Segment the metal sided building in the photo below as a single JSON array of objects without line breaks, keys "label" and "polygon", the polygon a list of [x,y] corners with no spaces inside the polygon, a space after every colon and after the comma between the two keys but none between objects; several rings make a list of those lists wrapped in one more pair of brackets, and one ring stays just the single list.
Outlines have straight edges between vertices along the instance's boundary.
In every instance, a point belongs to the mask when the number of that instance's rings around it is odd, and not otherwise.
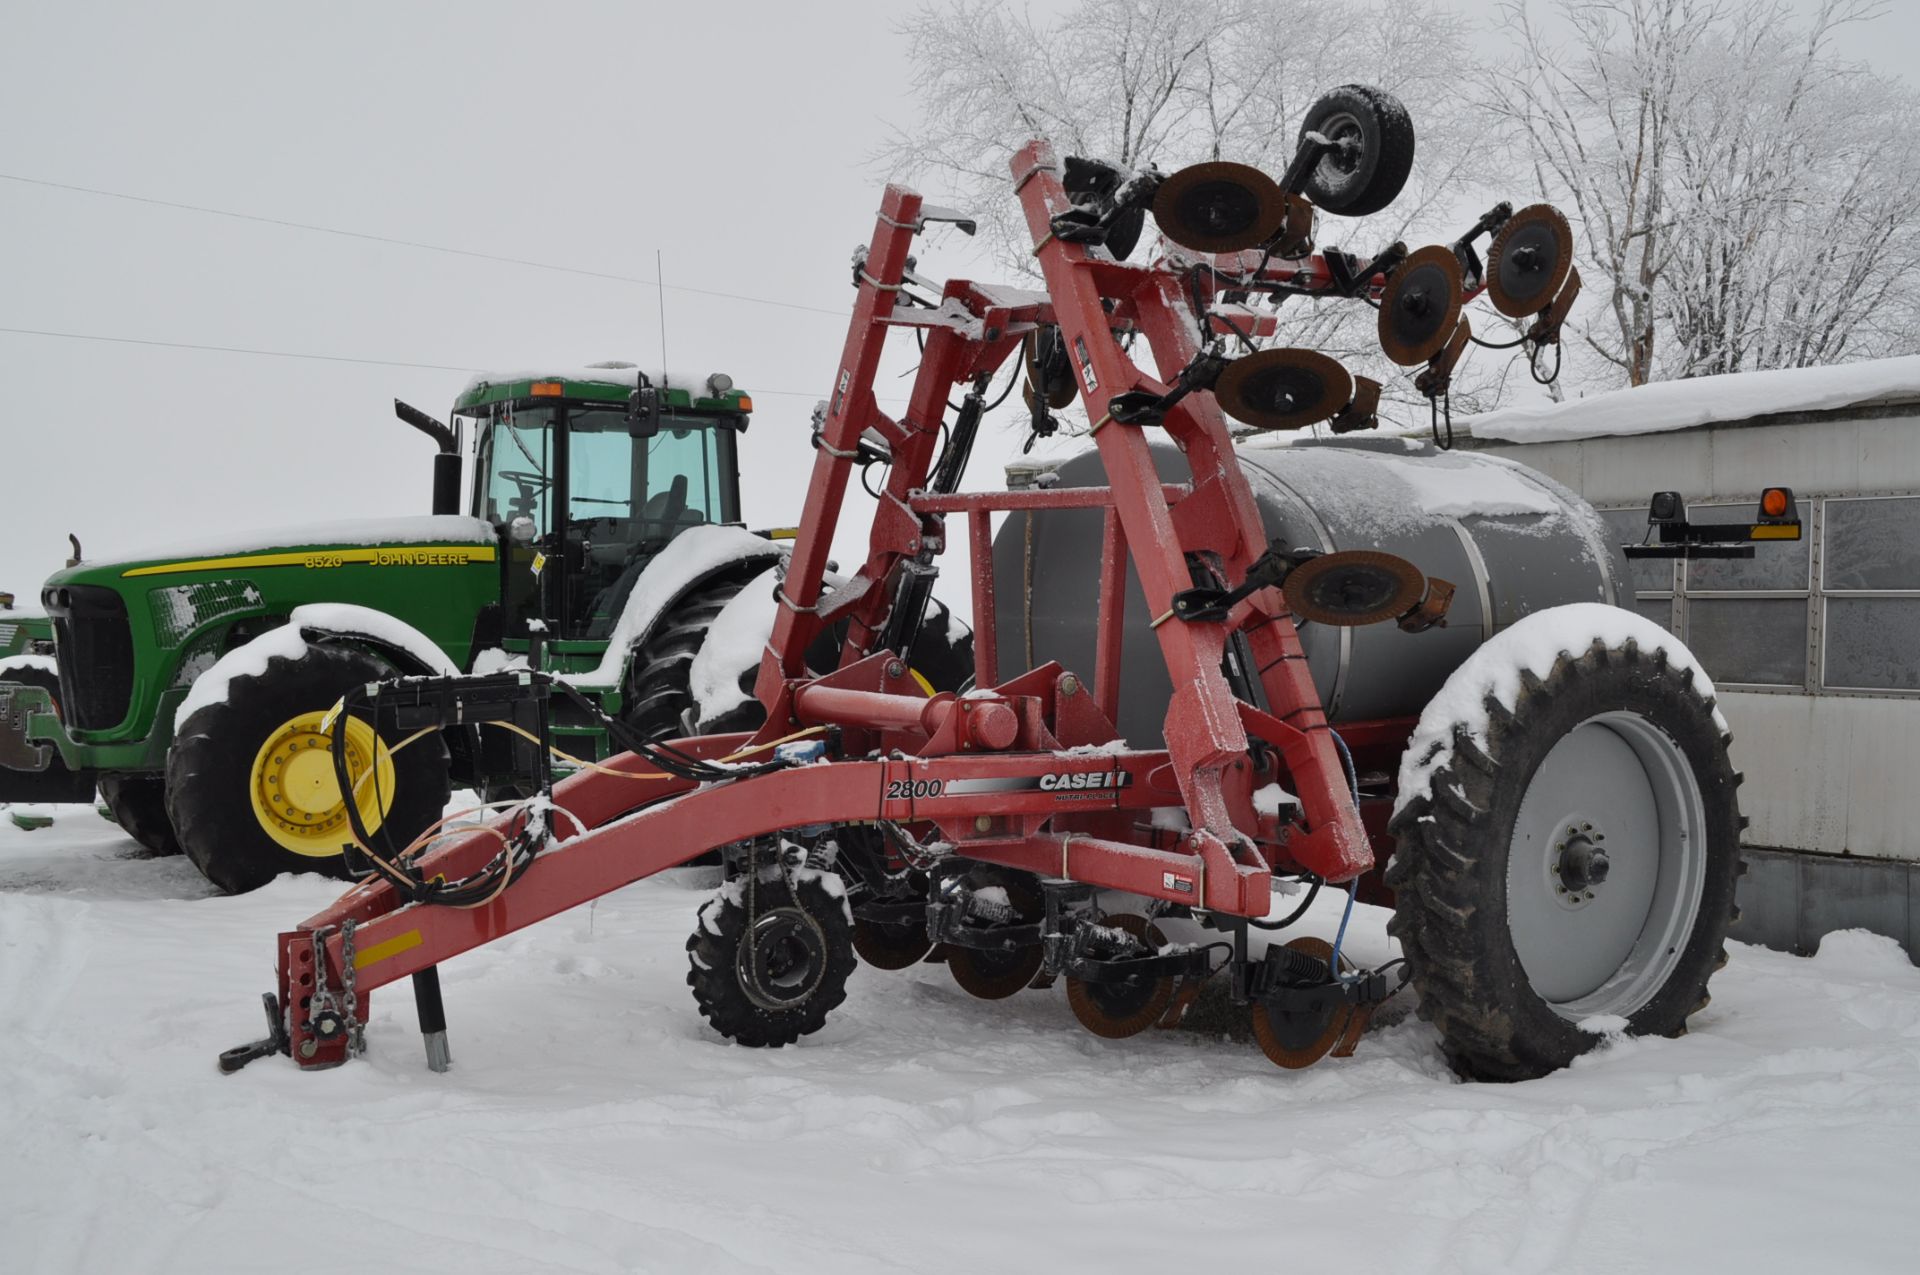
[{"label": "metal sided building", "polygon": [[1696,522],[1748,518],[1764,486],[1792,486],[1807,530],[1799,544],[1761,545],[1752,560],[1633,560],[1634,607],[1684,639],[1712,676],[1734,734],[1733,760],[1747,777],[1742,793],[1750,848],[1734,938],[1808,952],[1832,929],[1859,927],[1896,938],[1920,962],[1920,356],[1824,368],[1753,373],[1662,383],[1561,404],[1489,413],[1469,421],[1458,445],[1511,457],[1584,494],[1628,543],[1645,536],[1648,499],[1656,489],[1682,492]]}]

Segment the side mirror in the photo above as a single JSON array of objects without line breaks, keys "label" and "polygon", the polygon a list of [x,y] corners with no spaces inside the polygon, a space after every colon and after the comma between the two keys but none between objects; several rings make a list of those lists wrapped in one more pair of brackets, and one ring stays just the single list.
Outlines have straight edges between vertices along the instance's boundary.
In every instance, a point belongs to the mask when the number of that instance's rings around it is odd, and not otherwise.
[{"label": "side mirror", "polygon": [[660,427],[661,411],[658,389],[650,385],[643,385],[636,388],[629,396],[628,427],[630,436],[636,438],[648,438],[657,434]]}]

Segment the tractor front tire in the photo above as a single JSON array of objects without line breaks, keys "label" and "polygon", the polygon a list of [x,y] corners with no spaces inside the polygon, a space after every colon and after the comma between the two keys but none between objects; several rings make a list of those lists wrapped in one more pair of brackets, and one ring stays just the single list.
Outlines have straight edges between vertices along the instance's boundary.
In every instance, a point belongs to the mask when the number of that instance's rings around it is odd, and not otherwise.
[{"label": "tractor front tire", "polygon": [[828,888],[824,874],[800,869],[791,876],[763,871],[758,879],[743,876],[727,883],[700,911],[698,925],[686,944],[690,966],[687,978],[701,1013],[718,1032],[739,1044],[754,1047],[781,1047],[822,1028],[829,1012],[845,1000],[847,980],[856,966],[851,923],[843,897]]},{"label": "tractor front tire", "polygon": [[[349,690],[394,675],[385,664],[355,649],[308,644],[298,656],[272,655],[260,673],[233,677],[224,700],[200,707],[178,727],[168,761],[166,804],[183,850],[208,879],[230,895],[250,891],[287,872],[308,872],[342,878],[349,874],[345,851],[352,838],[326,735],[320,729],[325,714]],[[369,723],[351,717],[335,727],[347,729],[350,775],[371,775],[358,796],[363,820],[376,839],[397,851],[441,817],[450,795],[450,761],[439,734],[420,736],[398,752],[390,751],[398,741],[378,737]]]},{"label": "tractor front tire", "polygon": [[119,827],[154,856],[180,855],[182,848],[167,811],[165,799],[166,783],[164,773],[106,772],[99,775],[97,782],[98,792]]},{"label": "tractor front tire", "polygon": [[1452,740],[1452,754],[1431,773],[1430,794],[1411,799],[1390,824],[1398,843],[1386,878],[1397,898],[1389,930],[1401,942],[1423,1016],[1436,1027],[1453,1068],[1468,1079],[1514,1081],[1539,1077],[1568,1064],[1612,1033],[1677,1036],[1708,999],[1707,980],[1723,963],[1740,867],[1738,783],[1711,700],[1665,651],[1596,637],[1583,651],[1564,651],[1544,680],[1524,670],[1511,706],[1488,694],[1483,738],[1458,721],[1437,737]]}]

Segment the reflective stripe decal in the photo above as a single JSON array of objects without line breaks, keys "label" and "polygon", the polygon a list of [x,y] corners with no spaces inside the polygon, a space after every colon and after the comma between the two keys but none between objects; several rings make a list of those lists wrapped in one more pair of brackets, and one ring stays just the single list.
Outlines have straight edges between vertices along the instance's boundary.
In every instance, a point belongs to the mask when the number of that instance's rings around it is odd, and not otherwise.
[{"label": "reflective stripe decal", "polygon": [[356,970],[363,969],[373,964],[417,947],[423,943],[422,931],[414,929],[355,952],[354,966]]},{"label": "reflective stripe decal", "polygon": [[492,546],[397,546],[312,550],[203,559],[133,568],[123,572],[123,579],[180,572],[298,566],[310,568],[328,568],[354,564],[381,566],[454,566],[497,561],[497,549]]}]

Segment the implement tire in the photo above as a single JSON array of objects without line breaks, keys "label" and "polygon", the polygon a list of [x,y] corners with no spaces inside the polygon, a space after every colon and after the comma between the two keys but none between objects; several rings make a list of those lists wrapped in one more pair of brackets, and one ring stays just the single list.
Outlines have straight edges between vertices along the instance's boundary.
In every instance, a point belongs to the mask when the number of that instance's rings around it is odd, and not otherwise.
[{"label": "implement tire", "polygon": [[1431,773],[1431,794],[1410,801],[1391,822],[1398,844],[1386,878],[1397,898],[1390,930],[1402,945],[1424,1018],[1435,1024],[1452,1067],[1468,1079],[1513,1081],[1539,1077],[1566,1065],[1611,1033],[1676,1036],[1708,1001],[1707,981],[1722,964],[1740,871],[1738,785],[1711,700],[1660,650],[1596,639],[1580,654],[1563,653],[1544,680],[1525,671],[1511,710],[1489,694],[1484,740],[1455,722],[1451,757]]},{"label": "implement tire", "polygon": [[167,811],[165,799],[165,777],[163,773],[104,772],[97,779],[98,792],[119,827],[154,856],[180,855],[182,848]]},{"label": "implement tire", "polygon": [[846,984],[857,963],[852,944],[852,925],[844,899],[829,889],[821,873],[800,870],[789,879],[769,871],[756,880],[743,876],[731,881],[701,908],[696,929],[686,943],[690,966],[687,978],[701,1013],[718,1032],[743,1046],[780,1048],[822,1028],[829,1012],[844,1001]]},{"label": "implement tire", "polygon": [[[352,836],[324,737],[317,731],[321,717],[349,690],[394,675],[386,665],[359,650],[308,644],[299,656],[273,655],[260,673],[233,677],[224,700],[201,707],[179,725],[168,761],[166,803],[183,850],[208,879],[230,895],[251,891],[284,872],[309,872],[342,878],[349,874],[344,852]],[[450,762],[445,744],[437,733],[418,738],[396,755],[387,752],[398,740],[375,739],[372,726],[353,718],[346,724],[356,777],[382,758],[376,773],[383,800],[376,800],[371,782],[360,796],[363,818],[379,849],[383,839],[396,851],[440,818],[450,796]]]}]

